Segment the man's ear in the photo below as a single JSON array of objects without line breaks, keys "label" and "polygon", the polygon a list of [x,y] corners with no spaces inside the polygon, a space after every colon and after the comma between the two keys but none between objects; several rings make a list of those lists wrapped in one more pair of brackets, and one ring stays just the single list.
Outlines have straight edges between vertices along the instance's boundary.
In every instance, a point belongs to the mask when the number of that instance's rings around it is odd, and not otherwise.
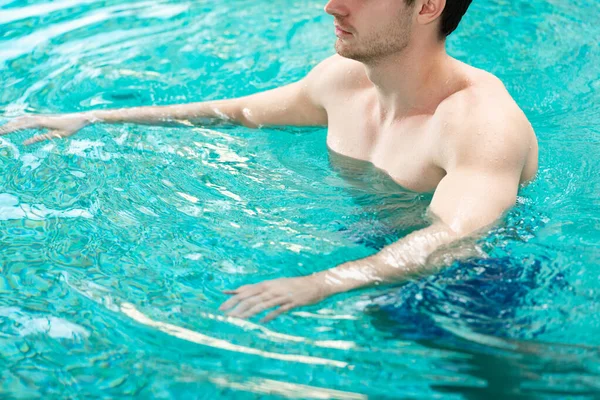
[{"label": "man's ear", "polygon": [[418,22],[425,25],[435,22],[441,15],[445,8],[446,4],[446,0],[425,0],[422,4],[421,9],[418,16]]}]

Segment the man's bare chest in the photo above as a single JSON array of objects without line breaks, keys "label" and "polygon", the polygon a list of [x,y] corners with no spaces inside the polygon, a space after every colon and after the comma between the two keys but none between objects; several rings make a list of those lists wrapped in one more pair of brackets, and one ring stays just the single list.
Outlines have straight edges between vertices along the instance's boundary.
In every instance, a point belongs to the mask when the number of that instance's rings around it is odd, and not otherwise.
[{"label": "man's bare chest", "polygon": [[330,150],[348,157],[370,162],[378,168],[384,171],[397,183],[407,189],[417,192],[433,192],[446,173],[434,163],[434,155],[436,150],[429,134],[424,130],[423,126],[407,124],[383,128],[367,120],[354,117],[350,115],[345,117],[341,116],[330,115],[328,126],[327,144]]}]

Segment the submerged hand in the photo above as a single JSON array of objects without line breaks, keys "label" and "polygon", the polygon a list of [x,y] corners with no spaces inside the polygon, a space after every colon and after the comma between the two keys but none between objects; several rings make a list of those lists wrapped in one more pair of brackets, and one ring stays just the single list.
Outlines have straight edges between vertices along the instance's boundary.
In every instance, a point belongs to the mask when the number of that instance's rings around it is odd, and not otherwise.
[{"label": "submerged hand", "polygon": [[245,318],[252,316],[270,308],[279,307],[262,319],[262,322],[267,322],[275,318],[281,314],[291,309],[305,305],[313,304],[322,300],[327,296],[323,284],[315,280],[313,276],[307,276],[295,278],[284,278],[267,281],[256,284],[243,286],[235,290],[227,291],[223,293],[235,295],[220,306],[219,310],[224,311],[230,310],[227,315],[234,317]]},{"label": "submerged hand", "polygon": [[47,115],[28,115],[17,118],[0,127],[0,136],[11,133],[29,129],[48,129],[47,133],[35,136],[25,141],[24,144],[27,145],[46,140],[57,138],[65,138],[73,135],[92,122],[89,114],[79,113],[69,114],[53,116]]}]

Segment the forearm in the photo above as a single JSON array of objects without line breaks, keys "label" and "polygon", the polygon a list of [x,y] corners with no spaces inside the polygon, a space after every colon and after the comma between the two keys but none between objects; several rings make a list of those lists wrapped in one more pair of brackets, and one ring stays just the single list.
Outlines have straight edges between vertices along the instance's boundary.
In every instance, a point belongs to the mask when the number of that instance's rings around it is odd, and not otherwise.
[{"label": "forearm", "polygon": [[91,111],[84,113],[85,117],[92,123],[133,123],[149,125],[177,125],[189,123],[194,124],[209,124],[219,122],[225,122],[246,125],[246,120],[243,113],[238,111],[239,107],[234,103],[237,100],[221,100],[223,101],[203,102],[163,106],[151,106]]},{"label": "forearm", "polygon": [[445,225],[439,223],[413,233],[393,244],[386,247],[372,256],[360,260],[348,262],[331,269],[313,275],[312,278],[323,286],[326,295],[330,295],[379,284],[400,282],[415,276],[433,272],[440,263],[431,263],[431,259],[435,252],[457,240],[461,237]]}]

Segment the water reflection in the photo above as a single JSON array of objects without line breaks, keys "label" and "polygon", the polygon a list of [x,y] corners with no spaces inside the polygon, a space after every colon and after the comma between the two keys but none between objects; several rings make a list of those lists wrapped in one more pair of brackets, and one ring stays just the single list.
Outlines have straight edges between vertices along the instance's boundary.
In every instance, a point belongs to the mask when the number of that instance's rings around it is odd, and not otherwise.
[{"label": "water reflection", "polygon": [[[519,399],[536,399],[542,396],[581,396],[597,398],[600,393],[598,366],[600,362],[597,349],[589,349],[561,344],[555,345],[522,341],[506,340],[504,345],[515,348],[511,350],[500,349],[493,346],[457,339],[452,344],[444,344],[438,341],[419,341],[422,345],[432,348],[444,350],[452,350],[456,355],[444,361],[442,367],[453,373],[460,371],[479,379],[481,386],[451,385],[431,385],[436,390],[443,393],[459,394],[468,399],[510,398]],[[565,353],[572,353],[568,357]]]},{"label": "water reflection", "polygon": [[569,285],[560,272],[549,276],[542,272],[542,264],[538,259],[530,261],[505,257],[503,258],[473,259],[456,263],[436,276],[409,283],[372,299],[372,304],[367,310],[374,327],[395,340],[410,340],[432,349],[451,351],[454,355],[439,362],[439,367],[447,371],[449,375],[467,374],[476,379],[477,385],[443,384],[432,384],[432,388],[446,394],[459,394],[470,399],[511,398],[525,399],[536,398],[540,395],[600,395],[599,349],[547,344],[528,341],[545,332],[547,324],[540,324],[522,309],[537,302],[527,295],[542,285],[546,291],[568,291]]},{"label": "water reflection", "polygon": [[329,150],[329,162],[332,169],[342,181],[330,182],[340,186],[364,212],[361,219],[339,227],[339,231],[344,232],[346,236],[355,242],[376,250],[394,242],[412,232],[427,227],[430,222],[426,215],[427,208],[432,198],[432,193],[420,194],[401,187],[385,172],[375,167],[372,163],[350,158]]},{"label": "water reflection", "polygon": [[324,365],[339,368],[352,367],[346,362],[315,357],[302,355],[286,354],[264,351],[251,347],[237,345],[225,340],[216,338],[197,332],[171,324],[153,320],[136,309],[135,306],[129,303],[123,303],[120,307],[120,311],[132,319],[141,324],[155,328],[169,335],[194,343],[225,350],[239,353],[255,355],[265,358],[293,362],[317,365]]}]

